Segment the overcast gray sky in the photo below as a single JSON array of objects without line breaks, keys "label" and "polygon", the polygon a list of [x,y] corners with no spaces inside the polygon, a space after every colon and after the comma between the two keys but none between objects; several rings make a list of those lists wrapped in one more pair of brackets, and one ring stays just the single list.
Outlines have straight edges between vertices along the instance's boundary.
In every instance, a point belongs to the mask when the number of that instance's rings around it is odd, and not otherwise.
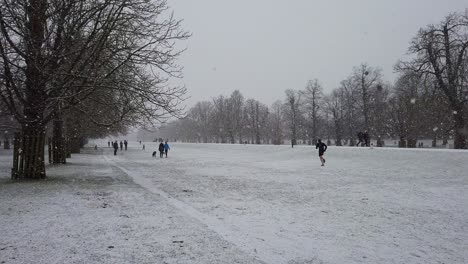
[{"label": "overcast gray sky", "polygon": [[293,0],[287,1],[267,0],[168,0],[176,16],[184,20],[183,27],[194,34],[185,44],[188,49],[178,62],[185,67],[183,83],[187,86],[190,98],[187,102],[189,106],[200,100],[208,100],[221,94],[228,95],[235,89],[239,89],[246,98],[252,97],[269,105],[278,99],[283,100],[285,89],[303,89],[309,79],[318,78],[327,92],[337,87],[341,80],[349,76],[353,67],[365,62],[383,69],[385,81],[394,81],[393,65],[405,55],[410,41],[420,28],[430,23],[437,23],[452,11],[464,11],[468,6],[467,0],[325,0],[321,1],[307,0]]}]

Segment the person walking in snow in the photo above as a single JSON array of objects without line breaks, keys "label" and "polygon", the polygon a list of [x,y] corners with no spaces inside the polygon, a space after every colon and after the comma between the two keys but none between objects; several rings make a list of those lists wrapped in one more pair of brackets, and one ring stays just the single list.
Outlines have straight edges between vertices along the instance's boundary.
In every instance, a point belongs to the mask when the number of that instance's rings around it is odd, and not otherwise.
[{"label": "person walking in snow", "polygon": [[119,147],[117,141],[117,139],[113,144],[114,152],[114,156],[118,154],[117,153]]},{"label": "person walking in snow", "polygon": [[370,143],[369,136],[369,134],[367,130],[363,133],[363,139],[366,147],[369,147]]},{"label": "person walking in snow", "polygon": [[124,140],[125,151],[127,151],[127,147],[128,143],[127,140]]},{"label": "person walking in snow", "polygon": [[108,141],[108,147],[110,147],[110,141]]},{"label": "person walking in snow", "polygon": [[143,144],[142,150],[145,150],[145,144]]},{"label": "person walking in snow", "polygon": [[124,142],[120,141],[120,149],[122,152],[123,148],[123,143]]},{"label": "person walking in snow", "polygon": [[164,149],[166,157],[167,159],[168,150],[170,150],[170,148],[167,142],[167,140],[164,145]]},{"label": "person walking in snow", "polygon": [[357,147],[358,146],[361,144],[361,147],[364,142],[363,137],[364,137],[362,131],[359,131],[357,135],[358,139]]},{"label": "person walking in snow", "polygon": [[319,157],[322,164],[320,165],[323,166],[324,166],[325,162],[325,158],[323,156],[325,152],[327,149],[327,145],[324,143],[320,141],[322,140],[318,139],[318,143],[316,145],[316,149],[320,150],[319,151]]},{"label": "person walking in snow", "polygon": [[160,158],[163,158],[164,150],[164,145],[162,142],[159,144],[159,148],[158,149],[160,153]]}]

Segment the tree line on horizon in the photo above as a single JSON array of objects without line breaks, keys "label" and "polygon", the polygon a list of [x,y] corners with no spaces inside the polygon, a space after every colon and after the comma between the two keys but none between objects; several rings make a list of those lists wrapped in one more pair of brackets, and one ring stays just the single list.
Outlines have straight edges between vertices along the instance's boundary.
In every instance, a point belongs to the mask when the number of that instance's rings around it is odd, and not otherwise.
[{"label": "tree line on horizon", "polygon": [[408,49],[413,59],[399,62],[394,66],[399,75],[393,83],[385,82],[380,68],[364,64],[354,67],[349,77],[341,81],[339,86],[326,95],[318,79],[308,81],[304,88],[300,90],[289,89],[285,91],[285,97],[268,106],[253,98],[246,99],[237,89],[229,96],[220,95],[209,101],[198,102],[188,111],[187,116],[160,129],[162,136],[188,142],[242,143],[261,144],[282,144],[286,139],[294,146],[299,140],[305,144],[314,144],[318,138],[333,140],[337,146],[347,145],[355,147],[358,131],[367,131],[378,147],[384,145],[384,139],[397,139],[399,147],[416,147],[417,139],[432,139],[434,147],[440,138],[445,145],[449,139],[453,139],[455,149],[467,149],[468,130],[468,13],[452,13],[438,24],[427,26],[421,29],[412,40]]}]

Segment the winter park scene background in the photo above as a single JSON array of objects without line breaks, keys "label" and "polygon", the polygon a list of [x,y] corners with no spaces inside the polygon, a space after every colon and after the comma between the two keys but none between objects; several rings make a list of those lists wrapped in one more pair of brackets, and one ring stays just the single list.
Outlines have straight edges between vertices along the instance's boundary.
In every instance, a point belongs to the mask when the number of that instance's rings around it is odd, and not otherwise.
[{"label": "winter park scene background", "polygon": [[468,7],[465,1],[343,1],[285,1],[87,0],[0,0],[0,263],[291,263],[468,263]]}]

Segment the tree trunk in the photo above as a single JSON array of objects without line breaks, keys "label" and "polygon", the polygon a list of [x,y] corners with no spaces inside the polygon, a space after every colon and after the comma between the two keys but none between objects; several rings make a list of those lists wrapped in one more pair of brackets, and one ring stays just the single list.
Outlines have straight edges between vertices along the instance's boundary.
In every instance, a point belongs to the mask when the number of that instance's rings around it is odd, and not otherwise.
[{"label": "tree trunk", "polygon": [[442,144],[443,146],[447,146],[448,142],[448,135],[447,133],[449,132],[445,133],[444,133],[442,137]]},{"label": "tree trunk", "polygon": [[399,148],[405,148],[407,147],[407,143],[404,137],[400,137],[399,143],[398,144]]},{"label": "tree trunk", "polygon": [[230,133],[230,142],[231,144],[235,144],[235,139],[234,134],[231,130],[229,133]]},{"label": "tree trunk", "polygon": [[47,0],[29,0],[26,9],[26,14],[28,21],[26,29],[27,40],[24,45],[27,51],[27,55],[25,59],[26,68],[24,72],[26,77],[25,86],[25,99],[23,111],[24,117],[21,132],[22,135],[19,166],[16,179],[42,179],[46,178],[44,157],[45,125],[43,122],[43,116],[45,109],[44,105],[46,94],[46,86],[44,73],[42,68],[45,60],[42,48],[44,43],[46,23]]},{"label": "tree trunk", "polygon": [[70,150],[72,154],[79,154],[80,152],[80,138],[77,137],[73,137],[75,138],[70,139]]},{"label": "tree trunk", "polygon": [[454,113],[455,129],[454,148],[457,149],[465,149],[467,148],[467,144],[466,139],[468,133],[468,129],[465,125],[465,121],[463,117],[462,108],[460,107],[458,108],[457,108],[455,114]]},{"label": "tree trunk", "polygon": [[7,136],[4,141],[4,149],[10,149],[10,142]]},{"label": "tree trunk", "polygon": [[52,138],[49,137],[48,140],[48,158],[49,164],[52,164],[53,162],[53,156],[52,152],[53,148]]},{"label": "tree trunk", "polygon": [[259,129],[257,127],[255,134],[255,140],[256,144],[261,144],[261,141]]},{"label": "tree trunk", "polygon": [[342,131],[340,126],[340,122],[338,118],[337,118],[335,114],[334,113],[335,125],[336,142],[336,146],[342,146],[342,142],[341,144],[342,139],[342,135],[341,131]]},{"label": "tree trunk", "polygon": [[377,147],[383,147],[384,146],[384,142],[381,138],[380,135],[377,140]]},{"label": "tree trunk", "polygon": [[53,135],[52,142],[53,140],[52,159],[52,163],[55,164],[65,164],[66,162],[65,144],[63,134],[63,121],[59,120],[54,120],[53,123]]},{"label": "tree trunk", "polygon": [[13,161],[13,167],[11,171],[11,177],[12,179],[16,179],[20,176],[18,175],[19,165],[20,147],[20,141],[21,136],[20,133],[16,132],[14,138],[14,142]]},{"label": "tree trunk", "polygon": [[410,148],[416,148],[416,144],[417,140],[412,138],[409,138],[407,141],[407,147]]},{"label": "tree trunk", "polygon": [[41,127],[30,127],[23,127],[22,132],[21,140],[19,143],[19,164],[14,160],[14,166],[17,166],[14,175],[12,172],[12,179],[44,179],[46,176],[45,169],[44,154],[45,130]]}]

